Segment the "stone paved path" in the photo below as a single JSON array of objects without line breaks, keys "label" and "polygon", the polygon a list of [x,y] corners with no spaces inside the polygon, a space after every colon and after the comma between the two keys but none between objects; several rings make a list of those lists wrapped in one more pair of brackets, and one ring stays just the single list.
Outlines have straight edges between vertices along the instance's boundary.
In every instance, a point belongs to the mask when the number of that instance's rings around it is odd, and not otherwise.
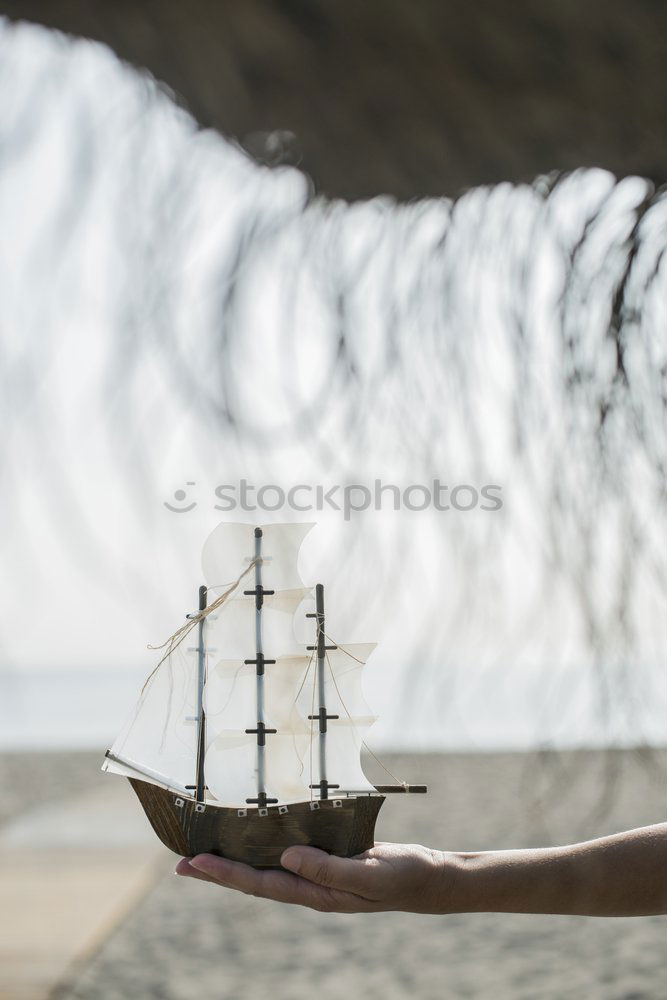
[{"label": "stone paved path", "polygon": [[46,1000],[60,981],[71,976],[104,942],[111,929],[133,908],[161,876],[172,857],[156,841],[137,802],[129,795],[125,781],[102,780],[99,788],[25,811],[0,831],[0,1000]]}]

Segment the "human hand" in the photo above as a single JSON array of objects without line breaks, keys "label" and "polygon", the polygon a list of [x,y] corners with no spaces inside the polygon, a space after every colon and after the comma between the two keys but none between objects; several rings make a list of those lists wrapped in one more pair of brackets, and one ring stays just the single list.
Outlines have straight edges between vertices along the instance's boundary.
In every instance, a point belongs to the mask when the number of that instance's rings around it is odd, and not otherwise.
[{"label": "human hand", "polygon": [[281,863],[286,870],[257,870],[244,864],[209,854],[202,854],[190,859],[182,859],[175,870],[177,874],[201,879],[251,895],[304,906],[320,911],[348,913],[397,910],[425,913],[449,913],[448,900],[456,870],[452,856],[416,845],[381,843],[355,858],[341,858],[312,847],[295,846],[287,849],[281,857]]}]

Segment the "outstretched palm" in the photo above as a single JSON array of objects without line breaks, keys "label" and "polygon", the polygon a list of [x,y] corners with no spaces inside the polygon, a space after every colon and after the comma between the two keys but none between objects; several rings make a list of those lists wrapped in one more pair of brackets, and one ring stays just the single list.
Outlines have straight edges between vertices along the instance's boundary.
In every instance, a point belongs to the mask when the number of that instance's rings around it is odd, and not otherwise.
[{"label": "outstretched palm", "polygon": [[243,864],[208,854],[181,860],[176,868],[177,874],[198,878],[253,895],[305,906],[325,912],[370,912],[392,910],[428,913],[442,913],[449,880],[454,876],[444,854],[417,845],[379,843],[365,853],[350,859],[337,857],[311,847],[293,847],[284,852],[281,861],[286,871],[257,870]]}]

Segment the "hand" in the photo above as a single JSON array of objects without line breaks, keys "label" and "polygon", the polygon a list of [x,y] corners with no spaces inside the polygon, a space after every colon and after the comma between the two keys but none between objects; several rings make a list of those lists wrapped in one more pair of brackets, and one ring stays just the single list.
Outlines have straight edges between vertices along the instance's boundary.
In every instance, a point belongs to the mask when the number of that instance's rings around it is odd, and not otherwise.
[{"label": "hand", "polygon": [[355,858],[339,858],[315,848],[298,846],[289,848],[281,856],[281,863],[286,870],[257,870],[247,865],[209,854],[181,860],[176,869],[177,874],[202,879],[255,896],[306,906],[319,911],[349,913],[397,910],[425,913],[448,913],[447,899],[456,868],[445,854],[415,845],[381,843]]}]

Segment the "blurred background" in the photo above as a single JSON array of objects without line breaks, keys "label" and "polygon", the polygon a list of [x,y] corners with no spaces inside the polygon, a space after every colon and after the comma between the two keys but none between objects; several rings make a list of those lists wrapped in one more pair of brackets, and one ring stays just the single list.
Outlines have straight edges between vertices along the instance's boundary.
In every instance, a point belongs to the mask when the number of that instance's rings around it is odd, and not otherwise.
[{"label": "blurred background", "polygon": [[[378,836],[462,849],[559,842],[664,819],[667,682],[665,675],[666,276],[665,11],[658,2],[590,4],[326,3],[321,0],[102,3],[17,1],[0,4],[0,328],[2,415],[0,729],[7,979],[0,997],[235,997],[240,993],[339,997],[354,987],[371,996],[660,997],[660,920],[600,923],[475,916],[431,921],[396,915],[362,919],[382,957],[371,967],[348,918],[320,918],[162,878],[170,865],[121,780],[97,774],[102,755],[128,716],[160,644],[195,605],[203,540],[220,520],[318,522],[302,551],[302,576],[327,584],[330,629],[337,638],[381,643],[366,670],[366,697],[378,714],[369,745],[401,777],[431,784],[427,799],[384,805]],[[233,509],[221,499],[244,480],[257,488],[309,485],[312,495],[353,485],[353,510]],[[462,499],[443,511],[433,503],[436,482]],[[256,969],[256,922],[260,921],[267,965]],[[383,484],[382,504],[364,499]],[[490,487],[501,503],[481,502]]]}]

